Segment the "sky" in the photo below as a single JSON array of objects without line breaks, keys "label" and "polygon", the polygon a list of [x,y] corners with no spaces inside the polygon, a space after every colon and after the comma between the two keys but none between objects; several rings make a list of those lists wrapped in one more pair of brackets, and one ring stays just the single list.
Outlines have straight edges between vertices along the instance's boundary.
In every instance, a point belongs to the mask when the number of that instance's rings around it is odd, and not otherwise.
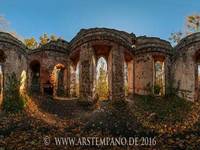
[{"label": "sky", "polygon": [[150,36],[155,36],[167,40],[172,32],[175,32],[184,30],[185,18],[189,15],[200,13],[200,0],[0,0],[0,15],[2,15],[10,22],[9,30],[14,31],[19,35],[25,38],[35,37],[37,40],[42,34],[46,33],[50,35],[53,34],[63,38],[69,42],[82,28],[105,27],[108,28],[113,28],[131,33],[133,32],[137,36],[145,35]]}]

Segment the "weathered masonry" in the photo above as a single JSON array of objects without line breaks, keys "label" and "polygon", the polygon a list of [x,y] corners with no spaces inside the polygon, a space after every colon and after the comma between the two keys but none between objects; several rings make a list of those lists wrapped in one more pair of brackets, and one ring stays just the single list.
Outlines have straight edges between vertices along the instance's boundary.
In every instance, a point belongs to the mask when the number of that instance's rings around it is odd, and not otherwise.
[{"label": "weathered masonry", "polygon": [[[55,96],[76,97],[80,97],[80,100],[86,101],[94,97],[95,93],[96,80],[96,69],[98,60],[101,56],[106,60],[108,72],[108,83],[109,99],[114,101],[126,99],[125,90],[125,73],[127,72],[127,78],[128,95],[138,94],[145,95],[151,93],[162,96],[165,95],[169,86],[173,82],[174,88],[178,87],[180,96],[192,101],[197,101],[200,97],[200,33],[196,33],[186,37],[174,48],[166,41],[158,38],[145,36],[137,37],[132,33],[130,34],[126,32],[112,29],[102,28],[93,28],[91,29],[83,29],[69,42],[59,39],[42,46],[38,49],[30,50],[20,41],[7,33],[0,32],[0,96],[2,101],[7,78],[10,73],[15,72],[17,76],[22,82],[20,90],[24,92],[30,92],[38,94],[49,94]],[[124,69],[126,65],[127,71],[123,70]],[[80,85],[77,87],[76,82]],[[77,69],[79,73],[77,77]]]}]

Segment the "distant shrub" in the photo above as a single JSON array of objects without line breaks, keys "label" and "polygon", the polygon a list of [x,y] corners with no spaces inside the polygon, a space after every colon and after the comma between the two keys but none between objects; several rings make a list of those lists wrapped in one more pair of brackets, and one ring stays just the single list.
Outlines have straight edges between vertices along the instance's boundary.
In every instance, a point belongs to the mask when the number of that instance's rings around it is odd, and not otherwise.
[{"label": "distant shrub", "polygon": [[154,94],[159,95],[161,90],[161,89],[160,85],[154,85]]},{"label": "distant shrub", "polygon": [[26,103],[26,99],[20,94],[20,84],[21,86],[20,80],[18,80],[15,73],[10,74],[12,75],[8,75],[6,82],[5,90],[5,94],[3,100],[3,110],[7,112],[19,112],[24,109]]},{"label": "distant shrub", "polygon": [[[168,68],[170,71],[170,77],[168,81],[168,84],[166,88],[166,92],[165,96],[167,97],[171,97],[178,96],[178,93],[180,89],[180,80],[178,80],[178,83],[174,78],[174,73],[172,73],[170,68]],[[176,83],[178,84],[175,84]]]}]

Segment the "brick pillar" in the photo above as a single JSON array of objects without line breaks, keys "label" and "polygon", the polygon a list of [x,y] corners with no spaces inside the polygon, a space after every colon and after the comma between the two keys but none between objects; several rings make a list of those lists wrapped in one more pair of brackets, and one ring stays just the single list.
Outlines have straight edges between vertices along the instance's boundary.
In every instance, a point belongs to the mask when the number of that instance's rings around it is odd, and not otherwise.
[{"label": "brick pillar", "polygon": [[75,93],[76,87],[75,88],[76,84],[76,77],[75,70],[75,66],[71,64],[70,67],[70,95],[71,97],[75,97]]},{"label": "brick pillar", "polygon": [[66,61],[65,65],[64,74],[63,83],[64,81],[63,85],[64,83],[64,95],[67,96],[68,96],[68,67],[67,69],[68,64]]},{"label": "brick pillar", "polygon": [[133,94],[134,92],[134,64],[132,59],[131,61],[129,61],[127,66],[128,70],[128,93]]},{"label": "brick pillar", "polygon": [[70,60],[68,56],[66,63],[65,76],[65,81],[64,79],[65,84],[65,88],[66,96],[69,97],[70,91],[70,86],[69,88],[70,84]]},{"label": "brick pillar", "polygon": [[87,100],[92,98],[94,93],[94,78],[95,66],[94,55],[93,48],[87,43],[81,46],[80,57],[80,90],[80,99],[83,100]]},{"label": "brick pillar", "polygon": [[124,100],[125,98],[124,78],[124,58],[123,47],[119,46],[115,45],[117,46],[113,46],[110,52],[109,59],[109,70],[110,78],[108,79],[112,80],[108,82],[111,82],[109,91],[110,93],[110,99],[115,101]]}]

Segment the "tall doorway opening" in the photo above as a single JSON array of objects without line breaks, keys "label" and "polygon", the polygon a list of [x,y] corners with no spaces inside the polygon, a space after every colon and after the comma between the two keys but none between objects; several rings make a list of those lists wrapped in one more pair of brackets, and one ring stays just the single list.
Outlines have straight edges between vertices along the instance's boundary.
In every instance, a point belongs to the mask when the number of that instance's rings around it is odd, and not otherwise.
[{"label": "tall doorway opening", "polygon": [[30,63],[31,73],[31,92],[35,94],[36,94],[40,93],[40,65],[39,61],[35,60]]},{"label": "tall doorway opening", "polygon": [[96,92],[98,95],[100,100],[107,100],[109,95],[108,86],[108,69],[106,59],[104,57],[100,57],[97,62],[96,73]]}]

